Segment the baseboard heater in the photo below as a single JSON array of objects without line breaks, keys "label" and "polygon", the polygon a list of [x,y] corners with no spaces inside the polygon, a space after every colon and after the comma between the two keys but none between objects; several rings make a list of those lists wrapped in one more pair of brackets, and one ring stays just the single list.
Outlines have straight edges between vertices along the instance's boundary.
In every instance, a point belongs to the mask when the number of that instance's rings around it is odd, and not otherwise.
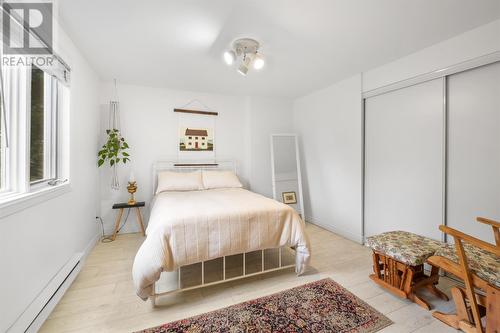
[{"label": "baseboard heater", "polygon": [[83,252],[74,255],[59,271],[56,275],[37,296],[26,309],[17,319],[8,330],[8,332],[37,332],[55,307],[71,284],[74,280],[81,269],[82,264]]}]

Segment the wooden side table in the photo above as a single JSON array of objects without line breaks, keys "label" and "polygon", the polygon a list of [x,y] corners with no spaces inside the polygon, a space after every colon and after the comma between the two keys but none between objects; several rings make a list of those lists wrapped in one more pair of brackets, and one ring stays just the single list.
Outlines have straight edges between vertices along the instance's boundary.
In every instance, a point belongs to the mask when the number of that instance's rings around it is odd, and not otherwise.
[{"label": "wooden side table", "polygon": [[140,207],[144,207],[145,206],[145,202],[136,202],[135,204],[131,205],[127,203],[117,203],[112,206],[112,209],[119,209],[119,211],[115,222],[115,226],[113,234],[111,237],[111,240],[114,241],[118,232],[118,229],[125,209],[135,209],[137,220],[143,236],[145,236],[145,231],[142,216],[140,211]]}]

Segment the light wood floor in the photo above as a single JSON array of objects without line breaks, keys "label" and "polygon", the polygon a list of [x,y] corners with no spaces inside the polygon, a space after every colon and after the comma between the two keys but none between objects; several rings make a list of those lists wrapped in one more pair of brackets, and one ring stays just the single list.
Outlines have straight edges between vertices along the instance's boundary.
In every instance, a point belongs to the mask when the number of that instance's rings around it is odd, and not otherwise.
[{"label": "light wood floor", "polygon": [[[162,324],[270,294],[316,280],[329,277],[342,285],[372,306],[388,316],[395,323],[380,332],[434,332],[457,332],[432,317],[431,313],[412,303],[398,298],[380,288],[368,278],[372,268],[371,251],[365,247],[308,223],[307,228],[312,244],[312,271],[298,278],[292,269],[283,272],[273,273],[164,297],[158,301],[164,306],[152,309],[151,303],[142,301],[135,295],[131,275],[131,268],[135,254],[144,239],[138,234],[121,234],[113,243],[100,243],[94,248],[84,265],[81,272],[41,329],[41,332],[130,332]],[[448,311],[452,309],[451,302],[444,302],[426,294],[426,299],[441,310]],[[440,286],[448,295],[452,282],[443,278]]]}]

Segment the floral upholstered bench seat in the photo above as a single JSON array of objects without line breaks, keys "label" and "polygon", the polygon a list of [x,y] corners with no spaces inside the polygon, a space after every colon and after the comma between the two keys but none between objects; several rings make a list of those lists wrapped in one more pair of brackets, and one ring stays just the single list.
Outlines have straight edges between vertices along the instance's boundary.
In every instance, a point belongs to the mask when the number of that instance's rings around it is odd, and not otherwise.
[{"label": "floral upholstered bench seat", "polygon": [[428,257],[432,256],[436,251],[442,247],[442,243],[432,239],[405,231],[392,231],[369,237],[366,240],[366,245],[376,251],[411,266],[415,266],[422,265]]},{"label": "floral upholstered bench seat", "polygon": [[[492,253],[470,244],[464,243],[463,245],[469,268],[480,278],[492,285],[500,289],[500,257]],[[459,265],[459,259],[454,245],[450,244],[446,244],[438,249],[435,253],[436,256],[440,256],[448,259]]]},{"label": "floral upholstered bench seat", "polygon": [[435,295],[446,300],[448,299],[446,295],[436,288],[439,278],[439,268],[432,266],[429,276],[424,271],[424,264],[428,258],[443,246],[441,242],[405,231],[392,231],[369,237],[366,240],[366,245],[373,250],[373,266],[374,274],[369,275],[371,279],[384,288],[397,295],[411,300],[425,308],[430,310],[430,305],[420,297],[416,295],[415,291],[420,288],[426,288]]}]

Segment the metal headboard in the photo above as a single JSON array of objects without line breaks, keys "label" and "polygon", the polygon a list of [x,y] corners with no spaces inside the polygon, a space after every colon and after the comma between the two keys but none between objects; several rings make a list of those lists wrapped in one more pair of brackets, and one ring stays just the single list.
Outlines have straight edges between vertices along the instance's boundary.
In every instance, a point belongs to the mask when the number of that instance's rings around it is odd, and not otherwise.
[{"label": "metal headboard", "polygon": [[232,160],[219,160],[215,162],[208,162],[188,161],[184,162],[172,161],[158,161],[153,164],[153,195],[155,195],[157,184],[158,173],[162,171],[187,172],[191,172],[199,170],[219,170],[223,171],[225,170],[232,171],[238,174],[237,169],[237,165],[236,161]]}]

